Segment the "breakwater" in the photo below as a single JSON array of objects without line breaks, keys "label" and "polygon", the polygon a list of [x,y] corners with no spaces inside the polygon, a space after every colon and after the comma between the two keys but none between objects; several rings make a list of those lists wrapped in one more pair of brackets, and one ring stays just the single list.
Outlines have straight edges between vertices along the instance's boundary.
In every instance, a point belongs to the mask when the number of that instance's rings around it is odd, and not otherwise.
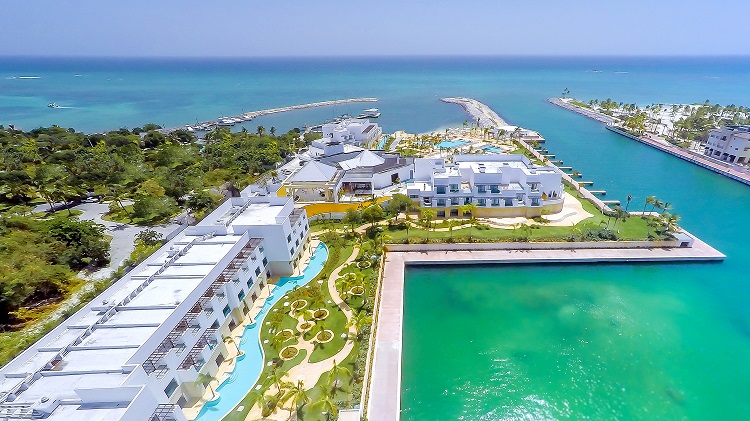
[{"label": "breakwater", "polygon": [[481,128],[497,128],[509,125],[490,108],[484,104],[474,99],[462,97],[453,97],[449,98],[441,98],[441,102],[457,104],[464,109],[466,113],[470,115],[473,121],[478,123]]},{"label": "breakwater", "polygon": [[587,117],[606,124],[613,124],[616,120],[615,118],[607,115],[575,105],[563,100],[560,98],[550,98],[546,101],[552,104],[576,113],[583,115]]},{"label": "breakwater", "polygon": [[248,112],[233,116],[226,117],[224,116],[217,119],[178,127],[166,128],[157,130],[165,135],[177,130],[184,130],[195,131],[210,130],[218,126],[229,126],[238,123],[249,121],[260,116],[303,109],[351,103],[364,102],[377,102],[378,98],[354,98],[350,99],[332,100],[275,108]]}]

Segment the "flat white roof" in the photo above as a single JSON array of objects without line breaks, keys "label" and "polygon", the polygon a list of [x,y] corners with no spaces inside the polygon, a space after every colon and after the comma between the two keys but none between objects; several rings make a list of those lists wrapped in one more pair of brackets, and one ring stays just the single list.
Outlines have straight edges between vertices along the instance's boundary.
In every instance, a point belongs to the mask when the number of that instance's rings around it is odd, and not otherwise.
[{"label": "flat white roof", "polygon": [[22,395],[22,402],[32,402],[42,397],[54,396],[64,399],[77,399],[74,389],[79,388],[107,388],[120,386],[130,374],[114,373],[93,373],[85,376],[50,373],[46,373],[31,385],[28,390],[24,391]]},{"label": "flat white roof", "polygon": [[78,346],[83,347],[118,347],[125,346],[140,347],[155,331],[158,326],[151,326],[147,327],[130,327],[98,328],[91,334],[84,339]]},{"label": "flat white roof", "polygon": [[171,315],[174,310],[170,308],[166,309],[159,308],[149,309],[130,309],[126,306],[120,308],[118,312],[104,323],[102,324],[105,326],[154,324],[158,325],[170,315]]},{"label": "flat white roof", "polygon": [[283,205],[274,205],[267,203],[253,203],[234,220],[234,224],[239,225],[277,225],[276,221],[276,217],[279,216],[284,207]]},{"label": "flat white roof", "polygon": [[158,278],[150,284],[133,299],[127,306],[136,307],[171,306],[175,306],[181,303],[194,289],[200,283],[203,278]]},{"label": "flat white roof", "polygon": [[68,345],[86,330],[83,328],[77,329],[71,328],[64,331],[59,335],[53,338],[47,342],[42,341],[44,348],[55,349],[61,349]]},{"label": "flat white roof", "polygon": [[66,357],[50,371],[63,372],[81,372],[111,370],[121,370],[123,365],[125,365],[135,352],[137,348],[117,348],[95,349],[79,349],[73,348],[69,353],[64,356]]},{"label": "flat white roof", "polygon": [[98,407],[83,405],[60,405],[55,410],[47,419],[51,421],[71,421],[75,420],[98,421],[106,421],[119,420],[128,408],[126,406],[118,407]]}]

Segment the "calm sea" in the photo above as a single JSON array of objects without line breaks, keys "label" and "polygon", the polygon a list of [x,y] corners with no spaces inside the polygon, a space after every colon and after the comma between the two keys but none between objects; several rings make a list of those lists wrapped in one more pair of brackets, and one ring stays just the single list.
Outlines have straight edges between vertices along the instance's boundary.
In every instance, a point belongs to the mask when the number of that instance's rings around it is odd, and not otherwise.
[{"label": "calm sea", "polygon": [[[682,216],[682,225],[729,256],[720,264],[554,265],[409,269],[407,276],[402,404],[404,420],[589,419],[749,419],[750,413],[750,288],[748,284],[750,188],[604,130],[600,124],[545,103],[545,98],[559,95],[565,87],[580,99],[607,98],[637,104],[710,102],[750,106],[750,58],[661,59],[605,58],[395,58],[385,59],[165,60],[0,59],[0,124],[14,124],[24,129],[53,124],[92,132],[151,123],[179,125],[257,109],[357,96],[378,96],[385,131],[405,130],[419,132],[460,124],[467,118],[458,106],[438,102],[442,96],[471,96],[491,105],[506,121],[541,131],[550,150],[615,200],[633,195],[632,209],[642,209],[643,197],[653,195],[674,204],[674,211]],[[356,114],[371,104],[355,104],[268,116],[248,123],[249,131],[260,125],[285,130],[344,114]],[[50,101],[67,108],[48,109]]]}]

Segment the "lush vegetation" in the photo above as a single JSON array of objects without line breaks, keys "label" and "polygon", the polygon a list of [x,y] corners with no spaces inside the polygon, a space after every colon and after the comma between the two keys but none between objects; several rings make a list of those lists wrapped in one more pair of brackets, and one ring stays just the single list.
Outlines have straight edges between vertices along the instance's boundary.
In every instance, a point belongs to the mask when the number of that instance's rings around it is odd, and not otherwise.
[{"label": "lush vegetation", "polygon": [[[711,103],[707,100],[700,104],[685,105],[675,104],[650,104],[642,108],[635,104],[619,103],[608,98],[604,100],[592,100],[587,103],[571,100],[572,104],[592,109],[617,118],[621,127],[630,133],[639,136],[647,132],[660,134],[673,143],[684,147],[689,145],[689,141],[704,141],[711,130],[724,125],[735,125],[750,124],[750,108],[732,104],[725,106]],[[675,124],[670,124],[662,118],[666,114]]]},{"label": "lush vegetation", "polygon": [[[205,141],[198,141],[193,134],[177,130],[168,135],[158,132],[159,127],[154,125],[99,134],[87,134],[55,126],[25,131],[0,125],[0,331],[15,332],[36,324],[84,284],[76,275],[82,269],[96,269],[109,263],[109,239],[101,225],[75,218],[80,212],[69,209],[84,197],[95,196],[109,202],[109,212],[104,218],[124,223],[149,224],[161,222],[186,209],[198,217],[213,209],[225,192],[242,188],[311,140],[302,138],[294,131],[277,136],[261,127],[254,133],[232,133],[226,128],[219,128],[207,134]],[[145,258],[161,244],[161,238],[138,238],[134,253],[126,266]],[[42,327],[22,340],[10,334],[0,339],[15,338],[20,347],[4,346],[0,361],[4,362],[47,328]],[[46,213],[34,213],[34,206],[45,204]]]},{"label": "lush vegetation", "polygon": [[[382,250],[373,239],[363,239],[353,234],[342,236],[334,232],[322,234],[321,239],[329,248],[329,257],[320,274],[305,286],[291,291],[271,309],[261,332],[265,359],[264,371],[260,375],[260,390],[251,389],[239,405],[245,408],[241,411],[232,411],[227,420],[244,420],[253,405],[259,404],[264,415],[279,411],[296,412],[298,419],[312,421],[325,419],[321,412],[329,412],[334,418],[339,409],[349,408],[360,402],[371,326],[375,292],[377,288],[378,264]],[[316,384],[292,383],[285,376],[290,369],[305,362],[315,363],[333,358],[348,343],[352,343],[353,348],[343,359],[332,361],[333,367],[321,376]],[[344,263],[351,255],[357,242],[361,243],[359,253],[355,262],[346,266],[335,281],[337,291],[354,313],[354,317],[348,319],[339,306],[334,303],[328,289],[327,281],[333,271]],[[316,343],[310,355],[303,349],[289,361],[279,357],[281,351],[302,341],[310,341],[325,331],[334,332],[329,342]],[[297,311],[289,311],[293,308],[284,304],[299,301],[306,303]],[[303,331],[297,330],[300,320],[309,321],[312,327]],[[318,309],[325,309],[326,317],[319,319],[315,317]],[[354,335],[341,335],[349,331],[350,327],[356,331]],[[361,294],[351,294],[357,290],[361,288]]]}]

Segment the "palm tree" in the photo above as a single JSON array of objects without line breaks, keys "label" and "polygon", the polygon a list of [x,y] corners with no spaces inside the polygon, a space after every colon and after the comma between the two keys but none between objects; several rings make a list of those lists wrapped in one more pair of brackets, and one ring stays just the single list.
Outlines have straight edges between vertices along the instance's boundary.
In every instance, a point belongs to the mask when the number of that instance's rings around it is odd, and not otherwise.
[{"label": "palm tree", "polygon": [[364,329],[368,324],[372,323],[373,319],[362,309],[346,322],[345,329],[349,329],[350,327],[354,327],[355,331],[355,337],[359,340],[362,333]]},{"label": "palm tree", "polygon": [[204,373],[199,373],[196,380],[195,379],[194,384],[199,385],[201,385],[205,387],[207,386],[211,391],[212,395],[211,399],[213,400],[215,397],[215,392],[213,388],[211,387],[211,383],[214,379],[213,377],[208,374]]},{"label": "palm tree", "polygon": [[303,380],[298,380],[296,384],[290,383],[282,397],[280,398],[280,402],[285,403],[289,402],[290,419],[293,410],[299,409],[311,401],[306,391]]},{"label": "palm tree", "polygon": [[477,207],[474,203],[468,203],[459,207],[462,214],[470,214],[470,242],[473,240],[472,235],[472,227],[474,226],[476,219],[475,215]]},{"label": "palm tree", "polygon": [[327,384],[335,389],[337,388],[340,382],[342,375],[351,377],[352,373],[349,369],[336,363],[335,359],[331,369],[328,373]]},{"label": "palm tree", "polygon": [[671,203],[667,202],[666,202],[662,205],[661,210],[662,208],[662,214],[666,213],[667,211],[672,209],[673,207]]},{"label": "palm tree", "polygon": [[656,199],[657,199],[656,196],[647,196],[645,200],[645,202],[643,210],[643,216],[645,219],[646,208],[649,204],[653,205]]},{"label": "palm tree", "polygon": [[329,421],[333,418],[337,417],[338,413],[338,408],[331,395],[330,392],[324,389],[323,393],[319,399],[311,405],[316,407],[320,407],[322,413],[326,413],[326,420]]},{"label": "palm tree", "polygon": [[664,204],[665,203],[660,200],[660,199],[656,198],[652,204],[652,213],[654,209],[655,208],[661,210],[663,209]]},{"label": "palm tree", "polygon": [[260,125],[261,126],[257,126],[256,131],[256,132],[258,136],[262,136],[265,132],[265,130],[264,126]]},{"label": "palm tree", "polygon": [[273,126],[272,126],[269,131],[269,133],[273,136],[275,136],[276,130],[277,129]]}]

